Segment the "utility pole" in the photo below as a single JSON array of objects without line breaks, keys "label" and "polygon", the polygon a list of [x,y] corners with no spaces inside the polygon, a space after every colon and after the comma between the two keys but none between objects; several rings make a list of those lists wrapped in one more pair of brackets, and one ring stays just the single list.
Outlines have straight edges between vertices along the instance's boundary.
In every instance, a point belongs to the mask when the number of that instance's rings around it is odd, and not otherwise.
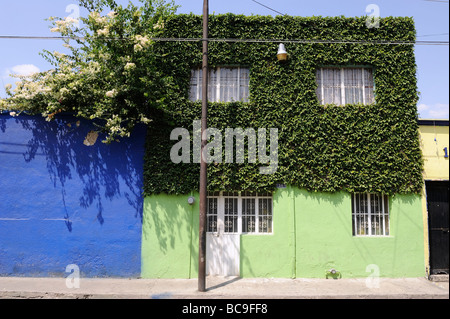
[{"label": "utility pole", "polygon": [[200,195],[199,212],[199,258],[198,281],[198,289],[201,293],[206,291],[206,225],[207,203],[207,164],[205,156],[206,154],[205,150],[207,142],[206,138],[207,120],[208,92],[208,34],[209,12],[209,0],[204,0],[203,7],[203,37],[202,41],[203,45],[202,80],[202,107],[201,130],[201,141],[200,184],[199,197]]}]

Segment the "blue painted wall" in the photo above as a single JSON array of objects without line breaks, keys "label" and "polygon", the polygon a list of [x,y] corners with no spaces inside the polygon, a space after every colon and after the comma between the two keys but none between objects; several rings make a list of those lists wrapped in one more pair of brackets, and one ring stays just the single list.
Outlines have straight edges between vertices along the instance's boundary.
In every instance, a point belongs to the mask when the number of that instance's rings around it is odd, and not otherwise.
[{"label": "blue painted wall", "polygon": [[83,142],[88,132],[95,129],[92,122],[81,119],[77,127],[77,118],[61,115],[55,121],[47,122],[40,116],[23,115],[12,117],[2,114],[0,118],[0,276],[67,276],[66,265],[75,264],[79,266],[82,277],[139,277],[141,270],[141,246],[143,199],[142,194],[145,127],[137,127],[131,137],[109,145],[101,143],[101,134],[94,146],[85,146]]}]

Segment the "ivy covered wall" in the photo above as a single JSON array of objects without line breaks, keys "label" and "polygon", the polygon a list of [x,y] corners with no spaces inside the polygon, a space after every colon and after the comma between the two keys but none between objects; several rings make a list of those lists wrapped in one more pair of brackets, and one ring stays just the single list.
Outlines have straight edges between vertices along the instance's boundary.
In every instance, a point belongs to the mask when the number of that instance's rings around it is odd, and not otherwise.
[{"label": "ivy covered wall", "polygon": [[[209,42],[209,66],[240,65],[250,68],[250,102],[209,103],[208,126],[223,130],[227,128],[279,128],[279,163],[277,173],[270,175],[259,175],[260,164],[212,164],[208,165],[208,190],[236,190],[271,191],[279,182],[311,191],[332,192],[340,191],[357,192],[383,192],[387,194],[420,193],[422,186],[422,160],[419,142],[416,105],[418,100],[414,46],[406,44],[373,44],[377,41],[415,41],[414,19],[406,17],[390,17],[381,19],[379,28],[366,28],[366,18],[325,17],[249,16],[228,14],[210,16],[210,38],[225,39],[289,39],[362,41],[366,43],[285,43],[291,59],[283,64],[278,62],[276,56],[279,41],[267,43]],[[161,194],[186,194],[198,189],[199,164],[173,164],[170,159],[170,151],[176,141],[170,141],[170,133],[174,127],[184,127],[192,132],[193,120],[201,119],[201,103],[189,101],[189,83],[192,69],[200,66],[202,59],[201,41],[193,42],[156,42],[155,48],[159,55],[161,72],[172,76],[172,80],[167,85],[166,109],[153,112],[154,119],[148,130],[144,172],[144,195]],[[316,95],[316,69],[323,66],[364,66],[374,68],[375,101],[373,105],[322,106]],[[184,38],[202,38],[201,15],[179,15],[165,22],[165,37]]]}]

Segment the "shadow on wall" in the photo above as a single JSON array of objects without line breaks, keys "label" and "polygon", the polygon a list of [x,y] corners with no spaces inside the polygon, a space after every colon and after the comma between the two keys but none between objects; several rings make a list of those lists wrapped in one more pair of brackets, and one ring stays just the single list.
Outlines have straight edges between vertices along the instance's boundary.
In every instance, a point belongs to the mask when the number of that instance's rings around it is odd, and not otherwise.
[{"label": "shadow on wall", "polygon": [[[119,205],[127,207],[126,211],[134,212],[134,218],[140,218],[142,224],[143,198],[142,194],[143,182],[142,173],[143,149],[145,137],[145,127],[137,127],[131,138],[108,145],[102,143],[103,136],[100,134],[91,147],[83,144],[89,132],[96,129],[95,123],[67,115],[61,115],[49,123],[40,116],[31,116],[23,115],[14,118],[4,115],[0,115],[0,130],[3,136],[0,140],[0,153],[1,161],[0,168],[14,169],[13,175],[8,177],[2,176],[4,187],[10,188],[12,182],[27,179],[29,186],[21,195],[26,194],[36,188],[32,184],[41,180],[45,167],[53,187],[53,197],[57,189],[61,194],[61,201],[54,197],[50,206],[59,211],[63,208],[65,222],[68,230],[72,232],[72,225],[73,213],[80,207],[92,211],[95,207],[96,219],[102,225],[105,221],[104,216],[105,204],[119,199]],[[22,173],[18,170],[25,169]],[[14,193],[8,195],[14,197]]]}]

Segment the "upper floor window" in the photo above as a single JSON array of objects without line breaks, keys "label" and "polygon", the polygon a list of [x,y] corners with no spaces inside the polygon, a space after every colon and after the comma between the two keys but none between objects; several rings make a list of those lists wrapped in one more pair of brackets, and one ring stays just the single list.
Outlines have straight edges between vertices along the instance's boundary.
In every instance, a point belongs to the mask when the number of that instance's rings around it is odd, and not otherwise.
[{"label": "upper floor window", "polygon": [[[209,70],[208,83],[208,100],[211,102],[226,102],[239,101],[248,102],[249,96],[249,74],[250,72],[248,68],[236,67],[217,67],[219,68]],[[202,77],[203,71],[201,68],[192,70],[191,74],[190,91],[190,101],[196,101],[201,100],[202,96]]]},{"label": "upper floor window", "polygon": [[374,89],[373,72],[371,68],[319,68],[316,72],[316,78],[318,87],[317,92],[318,98],[322,105],[331,104],[339,105],[354,104],[362,104],[366,105],[374,103]]},{"label": "upper floor window", "polygon": [[357,193],[352,195],[352,212],[353,236],[389,236],[389,215],[388,198],[386,195],[378,194],[369,194]]}]

